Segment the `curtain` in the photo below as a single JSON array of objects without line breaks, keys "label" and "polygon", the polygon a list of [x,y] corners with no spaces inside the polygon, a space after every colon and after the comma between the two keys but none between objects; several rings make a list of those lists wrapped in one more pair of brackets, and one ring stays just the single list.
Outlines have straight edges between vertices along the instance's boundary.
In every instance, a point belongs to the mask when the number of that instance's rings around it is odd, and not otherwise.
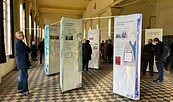
[{"label": "curtain", "polygon": [[3,21],[3,0],[0,0],[0,63],[5,63],[6,61],[5,47],[4,42],[4,34]]}]

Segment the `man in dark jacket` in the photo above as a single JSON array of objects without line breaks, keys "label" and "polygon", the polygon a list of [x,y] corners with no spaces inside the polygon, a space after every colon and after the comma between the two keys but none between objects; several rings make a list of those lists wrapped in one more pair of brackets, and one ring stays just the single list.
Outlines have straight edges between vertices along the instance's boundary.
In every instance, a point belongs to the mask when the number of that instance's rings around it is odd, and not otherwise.
[{"label": "man in dark jacket", "polygon": [[154,45],[152,43],[152,39],[148,39],[148,45],[147,43],[144,47],[143,54],[144,52],[144,62],[143,75],[147,74],[146,73],[146,70],[149,62],[149,67],[150,75],[153,76],[153,71],[154,57]]},{"label": "man in dark jacket", "polygon": [[88,43],[91,41],[87,40],[86,39],[86,43],[83,43],[82,46],[82,55],[83,67],[82,65],[83,69],[83,72],[86,65],[86,71],[88,71],[88,66],[89,60],[91,60],[92,49],[90,44]]},{"label": "man in dark jacket", "polygon": [[28,54],[30,53],[31,49],[22,41],[24,38],[23,32],[19,31],[15,33],[15,35],[17,39],[16,42],[15,48],[16,56],[16,60],[17,68],[19,69],[18,80],[18,93],[22,93],[27,96],[31,96],[30,95],[28,88],[28,70],[31,65],[30,63]]},{"label": "man in dark jacket", "polygon": [[107,55],[108,55],[109,64],[111,64],[113,55],[113,47],[112,40],[109,39],[108,42],[108,47],[107,45],[108,51]]},{"label": "man in dark jacket", "polygon": [[173,41],[170,45],[170,56],[168,58],[168,62],[167,71],[165,72],[170,73],[171,67],[173,63]]},{"label": "man in dark jacket", "polygon": [[42,64],[42,57],[44,54],[44,38],[43,41],[41,41],[38,46],[38,47],[40,54],[40,64]]},{"label": "man in dark jacket", "polygon": [[32,41],[32,46],[31,47],[32,53],[31,51],[31,56],[34,62],[35,60],[36,62],[37,52],[37,48],[34,41]]},{"label": "man in dark jacket", "polygon": [[154,38],[155,50],[155,56],[156,64],[158,71],[158,78],[152,82],[162,82],[163,80],[163,74],[164,76],[163,67],[163,46],[164,46],[163,42],[161,42],[158,38]]}]

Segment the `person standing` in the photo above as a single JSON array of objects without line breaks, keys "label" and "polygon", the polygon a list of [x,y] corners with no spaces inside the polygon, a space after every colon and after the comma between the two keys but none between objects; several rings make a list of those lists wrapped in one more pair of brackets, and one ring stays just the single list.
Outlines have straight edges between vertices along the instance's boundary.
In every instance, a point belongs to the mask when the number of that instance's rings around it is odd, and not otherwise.
[{"label": "person standing", "polygon": [[170,45],[170,56],[168,58],[168,62],[167,71],[165,72],[170,73],[171,68],[173,61],[173,41]]},{"label": "person standing", "polygon": [[107,62],[107,58],[108,56],[107,55],[108,51],[107,53],[108,49],[107,46],[108,48],[108,40],[105,40],[105,42],[103,48],[104,54],[104,58],[105,62]]},{"label": "person standing", "polygon": [[37,48],[34,41],[32,41],[32,43],[31,50],[32,48],[31,56],[34,62],[35,60],[36,62],[37,52]]},{"label": "person standing", "polygon": [[84,72],[84,68],[86,67],[86,71],[88,71],[88,66],[89,60],[91,60],[92,49],[90,43],[89,45],[90,41],[88,40],[87,39],[85,44],[82,44],[82,58],[83,66],[82,67]]},{"label": "person standing", "polygon": [[156,37],[157,38],[154,38],[155,52],[155,56],[156,66],[158,70],[158,78],[152,82],[161,82],[165,79],[163,79],[164,74],[163,69],[163,49],[164,43],[162,42]]},{"label": "person standing", "polygon": [[40,54],[40,64],[42,64],[42,57],[44,54],[44,38],[43,41],[41,41],[38,46],[38,47]]},{"label": "person standing", "polygon": [[110,38],[108,41],[108,47],[107,45],[108,49],[108,54],[107,52],[109,64],[111,64],[113,56],[113,47],[112,40]]},{"label": "person standing", "polygon": [[153,75],[153,71],[154,57],[154,45],[152,43],[152,39],[148,39],[148,45],[147,43],[144,47],[143,54],[144,52],[144,62],[143,75],[147,74],[146,73],[146,70],[149,62],[149,67],[150,75],[153,76],[155,75]]},{"label": "person standing", "polygon": [[102,40],[102,43],[100,45],[100,60],[101,58],[104,59],[104,40]]},{"label": "person standing", "polygon": [[22,93],[27,96],[31,96],[30,92],[29,94],[28,85],[28,70],[31,65],[30,61],[29,60],[29,54],[31,50],[30,47],[26,46],[26,45],[22,40],[24,39],[24,35],[22,31],[19,31],[15,33],[16,38],[17,38],[16,42],[15,47],[16,60],[17,68],[19,69],[18,76],[18,93]]}]

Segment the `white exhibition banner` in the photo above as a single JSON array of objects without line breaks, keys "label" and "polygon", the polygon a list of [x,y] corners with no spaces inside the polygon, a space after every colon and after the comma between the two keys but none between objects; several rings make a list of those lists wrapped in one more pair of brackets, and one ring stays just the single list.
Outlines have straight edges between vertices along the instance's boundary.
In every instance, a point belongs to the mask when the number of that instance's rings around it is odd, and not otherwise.
[{"label": "white exhibition banner", "polygon": [[[156,37],[161,41],[162,41],[163,31],[163,29],[161,28],[157,28],[159,29],[145,29],[145,45],[148,44],[148,39],[154,39]],[[155,63],[154,62],[153,68],[153,72],[158,72],[157,68]],[[149,66],[148,64],[147,71],[149,71]]]},{"label": "white exhibition banner", "polygon": [[45,41],[44,39],[45,43],[44,42],[45,46],[45,60],[44,67],[46,75],[49,75],[54,74],[60,72],[60,60],[59,62],[60,58],[60,43],[59,39],[60,33],[60,27],[56,26],[45,25]]},{"label": "white exhibition banner", "polygon": [[82,87],[82,20],[80,19],[74,19],[70,18],[62,17],[60,23],[60,60],[60,83],[61,91],[63,92],[78,88]]},{"label": "white exhibition banner", "polygon": [[99,69],[99,30],[97,29],[91,29],[93,30],[88,30],[88,39],[90,42],[92,48],[92,52],[91,59],[89,62],[89,68]]},{"label": "white exhibition banner", "polygon": [[118,94],[134,100],[139,100],[140,98],[140,78],[141,58],[141,39],[142,19],[142,14],[131,14],[133,15],[116,16],[114,19],[114,45],[113,72],[113,93],[117,93]]}]

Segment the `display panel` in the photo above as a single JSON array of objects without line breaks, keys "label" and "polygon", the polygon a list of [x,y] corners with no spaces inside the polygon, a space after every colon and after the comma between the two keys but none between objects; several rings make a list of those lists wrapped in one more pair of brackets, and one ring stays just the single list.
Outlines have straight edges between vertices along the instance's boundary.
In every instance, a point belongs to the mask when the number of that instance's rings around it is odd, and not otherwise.
[{"label": "display panel", "polygon": [[61,91],[63,92],[77,88],[82,87],[82,20],[80,19],[75,19],[63,17],[62,16],[60,26],[61,30],[60,37],[61,38],[60,45],[60,83]]},{"label": "display panel", "polygon": [[54,74],[60,72],[60,52],[59,54],[60,50],[60,43],[59,39],[60,31],[60,27],[56,26],[54,26],[46,25],[45,28],[45,44],[44,42],[45,46],[45,71],[46,75],[49,75]]},{"label": "display panel", "polygon": [[93,30],[88,30],[88,39],[90,42],[91,48],[92,46],[92,51],[91,60],[89,62],[89,68],[99,69],[99,50],[100,52],[99,44],[99,30],[97,29],[91,29]]},{"label": "display panel", "polygon": [[114,48],[113,75],[113,92],[123,96],[127,97],[131,99],[138,100],[140,97],[140,79],[141,51],[141,37],[142,15],[140,14],[134,14],[132,15],[118,16],[114,18]]}]

